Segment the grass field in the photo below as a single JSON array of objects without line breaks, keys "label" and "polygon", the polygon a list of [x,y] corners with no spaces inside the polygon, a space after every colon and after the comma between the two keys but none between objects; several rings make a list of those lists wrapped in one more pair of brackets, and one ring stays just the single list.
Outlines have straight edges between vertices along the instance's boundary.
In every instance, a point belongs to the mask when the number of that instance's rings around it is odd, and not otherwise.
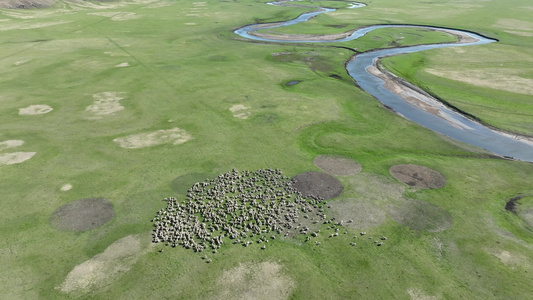
[{"label": "grass field", "polygon": [[[47,9],[0,10],[0,188],[3,197],[0,203],[0,290],[4,299],[147,299],[235,299],[242,298],[273,299],[427,299],[528,299],[533,292],[533,244],[531,209],[533,166],[529,163],[499,159],[482,150],[448,139],[391,113],[353,83],[343,65],[354,53],[336,45],[364,51],[374,48],[450,40],[451,36],[417,30],[383,30],[347,44],[315,45],[246,42],[231,31],[246,24],[292,19],[307,9],[279,7],[253,0],[188,2],[143,0],[114,2],[59,2]],[[493,126],[524,134],[532,134],[531,74],[533,22],[529,21],[533,6],[524,0],[500,1],[413,1],[382,0],[369,2],[367,8],[339,10],[299,25],[274,30],[285,33],[340,33],[363,25],[394,23],[431,25],[471,30],[499,39],[499,43],[476,47],[436,50],[383,60],[386,67]],[[334,238],[319,236],[320,245],[306,243],[303,237],[275,239],[265,250],[226,243],[208,264],[194,251],[150,244],[151,218],[166,205],[161,199],[175,195],[181,202],[192,184],[235,169],[279,168],[291,177],[302,172],[320,171],[312,162],[320,154],[341,155],[361,163],[361,174],[336,177],[344,184],[343,194],[329,202],[343,208],[363,208],[383,220],[373,219]],[[58,230],[51,221],[55,211],[68,203],[87,198],[105,198],[113,205],[114,217],[104,225],[87,231]],[[399,163],[426,166],[444,175],[447,185],[438,189],[417,189],[394,180],[388,168]],[[505,210],[506,202],[520,194],[525,195],[515,212]],[[388,237],[381,248],[366,237]],[[416,217],[422,214],[433,215],[437,225]],[[346,3],[322,1],[320,5],[344,7]],[[357,246],[349,245],[362,230],[368,234],[357,238]],[[452,224],[446,230],[434,230],[441,224]]]}]

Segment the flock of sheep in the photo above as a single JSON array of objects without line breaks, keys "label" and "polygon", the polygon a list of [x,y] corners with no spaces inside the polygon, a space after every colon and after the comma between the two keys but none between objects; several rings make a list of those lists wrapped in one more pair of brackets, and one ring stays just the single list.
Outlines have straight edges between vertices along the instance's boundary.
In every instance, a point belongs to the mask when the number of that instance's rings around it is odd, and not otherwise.
[{"label": "flock of sheep", "polygon": [[281,170],[261,169],[254,172],[246,171],[239,172],[234,170],[204,182],[195,183],[188,191],[187,200],[181,204],[173,197],[165,199],[168,203],[167,207],[159,211],[152,221],[155,227],[152,234],[154,244],[161,242],[173,247],[180,245],[198,252],[210,250],[214,253],[229,239],[234,244],[240,244],[246,247],[257,243],[264,250],[268,242],[282,236],[306,235],[306,243],[320,234],[319,226],[326,223],[333,233],[329,237],[337,236],[343,221],[335,221],[335,218],[328,218],[324,212],[325,200],[312,197],[305,197],[293,187],[294,182],[282,174]]}]

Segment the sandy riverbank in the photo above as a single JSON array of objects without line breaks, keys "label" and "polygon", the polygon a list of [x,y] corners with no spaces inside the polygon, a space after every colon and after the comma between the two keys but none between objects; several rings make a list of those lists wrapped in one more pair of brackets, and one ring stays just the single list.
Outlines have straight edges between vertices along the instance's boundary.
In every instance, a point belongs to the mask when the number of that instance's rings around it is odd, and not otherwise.
[{"label": "sandy riverbank", "polygon": [[385,82],[384,87],[401,98],[408,103],[420,109],[430,113],[448,122],[455,127],[460,127],[452,119],[448,118],[446,113],[442,110],[445,108],[451,109],[457,111],[463,115],[476,122],[481,123],[492,130],[509,137],[529,144],[533,146],[533,137],[527,136],[505,131],[494,127],[482,122],[474,117],[456,109],[456,108],[446,106],[443,102],[418,87],[399,77],[385,70],[381,65],[379,59],[373,62],[375,63],[366,70],[371,74],[381,79]]},{"label": "sandy riverbank", "polygon": [[[314,34],[279,34],[261,33],[253,30],[258,30],[272,26],[282,24],[283,22],[278,23],[260,24],[255,25],[251,27],[252,31],[248,31],[248,34],[252,35],[259,38],[274,40],[287,41],[334,41],[346,38],[350,36],[357,30],[362,28],[360,28],[341,33],[316,35]],[[450,29],[441,28],[429,29],[431,30],[444,32],[456,36],[459,44],[476,42],[478,40],[465,33],[455,31]],[[410,27],[411,25],[405,25]]]}]

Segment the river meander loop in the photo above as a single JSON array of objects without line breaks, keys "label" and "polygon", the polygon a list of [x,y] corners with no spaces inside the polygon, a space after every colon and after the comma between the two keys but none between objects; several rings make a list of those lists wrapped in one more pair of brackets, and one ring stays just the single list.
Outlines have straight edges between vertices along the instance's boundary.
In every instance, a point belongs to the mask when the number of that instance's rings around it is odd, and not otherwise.
[{"label": "river meander loop", "polygon": [[[292,25],[306,21],[320,14],[335,11],[335,9],[318,7],[313,11],[305,13],[294,19],[282,22],[248,25],[235,30],[234,33],[249,39],[268,42],[313,43],[340,42],[355,40],[376,29],[383,28],[412,27],[446,32],[461,37],[459,42],[430,44],[384,49],[358,54],[346,64],[346,70],[361,88],[398,114],[425,127],[459,141],[467,143],[487,150],[503,157],[533,162],[533,141],[526,138],[492,129],[446,106],[441,102],[415,88],[410,88],[409,84],[400,86],[400,93],[397,87],[394,92],[387,88],[384,79],[391,78],[392,75],[377,69],[378,60],[383,57],[434,49],[439,48],[480,45],[497,41],[474,33],[460,30],[427,26],[409,25],[374,25],[355,30],[349,35],[339,39],[309,39],[301,40],[264,38],[253,34],[258,30]],[[283,1],[279,2],[269,2],[270,5],[295,6]],[[360,8],[366,5],[354,2],[350,8]]]}]

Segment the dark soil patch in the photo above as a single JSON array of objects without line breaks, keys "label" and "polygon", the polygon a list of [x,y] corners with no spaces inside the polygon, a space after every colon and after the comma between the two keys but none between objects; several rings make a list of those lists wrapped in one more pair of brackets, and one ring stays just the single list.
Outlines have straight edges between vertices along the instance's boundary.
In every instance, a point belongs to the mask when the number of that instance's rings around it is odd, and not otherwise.
[{"label": "dark soil patch", "polygon": [[451,227],[453,218],[450,213],[436,205],[423,201],[411,199],[404,199],[396,203],[387,205],[386,208],[387,214],[395,221],[401,225],[408,226],[411,230],[415,230],[433,232],[441,232]]},{"label": "dark soil patch", "polygon": [[336,25],[325,25],[326,27],[337,28],[343,28],[347,26],[347,24],[338,24]]},{"label": "dark soil patch", "polygon": [[389,172],[395,179],[408,185],[414,187],[428,189],[434,189],[443,187],[446,183],[446,178],[440,173],[436,171],[426,167],[417,165],[405,164],[400,165],[395,165],[390,168]]},{"label": "dark soil patch", "polygon": [[110,221],[114,216],[114,210],[112,204],[107,200],[103,198],[88,198],[75,201],[62,206],[55,211],[51,216],[50,221],[53,227],[59,230],[71,230],[80,232],[96,228]]},{"label": "dark soil patch", "polygon": [[533,226],[533,196],[530,194],[519,194],[508,201],[505,206],[505,209],[515,214],[526,223],[530,226]]},{"label": "dark soil patch", "polygon": [[508,211],[510,211],[516,214],[517,213],[516,209],[517,203],[518,205],[517,201],[527,196],[523,195],[519,195],[512,198],[508,201],[506,202],[505,209]]},{"label": "dark soil patch", "polygon": [[41,8],[45,8],[49,7],[54,4],[54,0],[1,0],[0,3],[0,8],[15,9],[24,9]]},{"label": "dark soil patch", "polygon": [[340,181],[334,177],[330,175],[325,173],[315,172],[304,172],[306,173],[301,173],[295,176],[291,179],[292,186],[299,192],[306,197],[316,198],[321,199],[330,199],[338,196],[343,192],[343,187]]},{"label": "dark soil patch", "polygon": [[359,174],[362,168],[361,164],[351,158],[338,156],[328,155],[320,155],[314,158],[314,165],[322,170],[327,173],[334,175],[343,176],[354,175]]}]

